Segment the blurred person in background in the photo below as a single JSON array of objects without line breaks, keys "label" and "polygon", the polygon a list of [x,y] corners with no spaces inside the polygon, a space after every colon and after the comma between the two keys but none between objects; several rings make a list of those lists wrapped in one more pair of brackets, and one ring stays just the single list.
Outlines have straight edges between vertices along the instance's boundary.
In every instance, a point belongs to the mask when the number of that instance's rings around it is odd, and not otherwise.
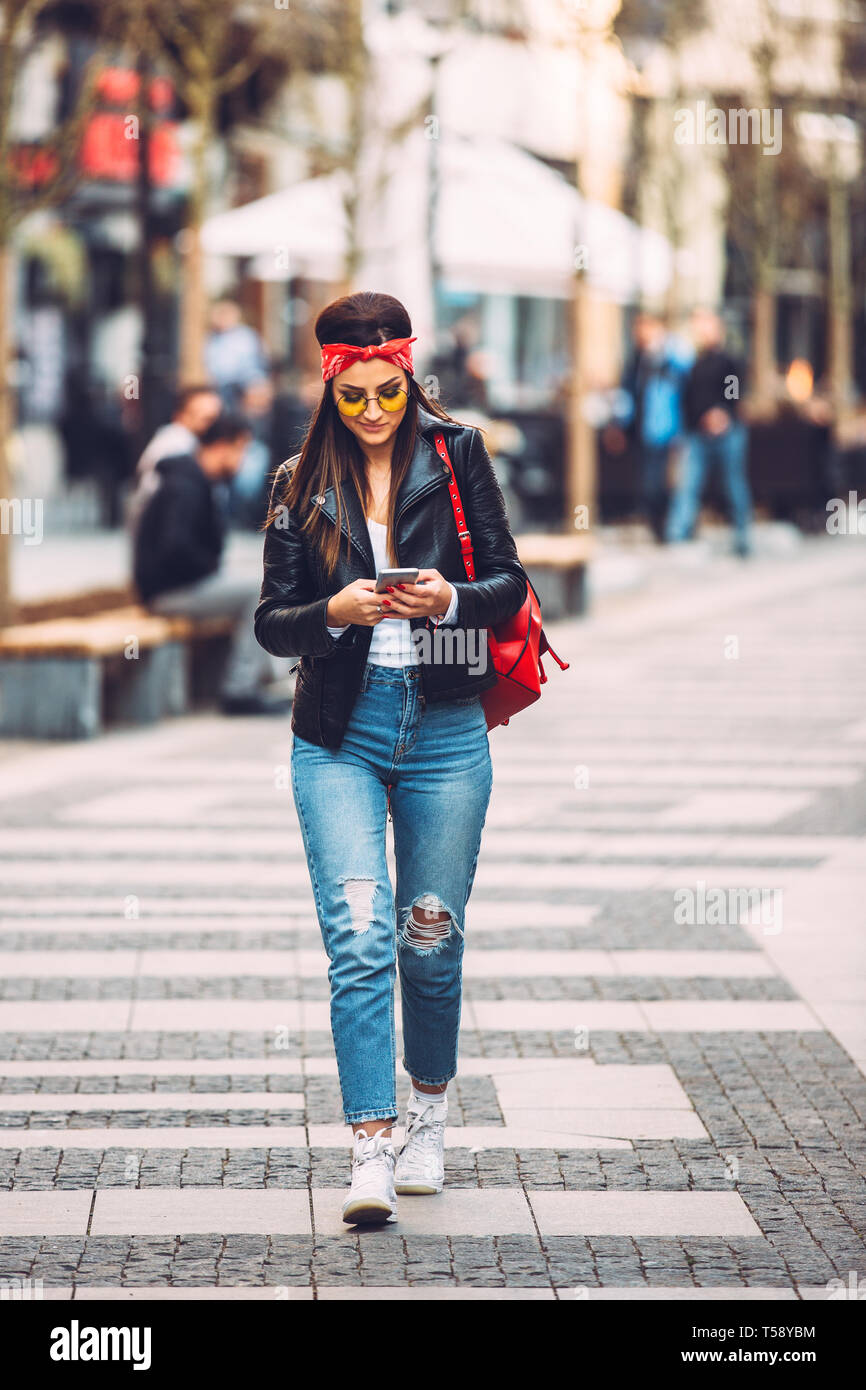
[{"label": "blurred person in background", "polygon": [[621,453],[629,441],[635,451],[639,480],[639,509],[659,543],[665,543],[670,495],[668,481],[671,452],[682,434],[682,394],[692,355],[668,333],[664,321],[656,315],[641,312],[632,326],[634,349],[622,380],[622,393],[627,404],[623,416],[606,428],[604,442],[611,453]]},{"label": "blurred person in background", "polygon": [[289,707],[286,699],[277,699],[264,688],[275,677],[274,663],[257,643],[252,624],[260,593],[257,581],[227,574],[221,569],[226,535],[226,514],[218,494],[219,487],[235,476],[252,435],[248,423],[238,415],[222,415],[196,440],[194,449],[158,461],[152,470],[157,484],[146,499],[134,528],[133,577],[142,602],[158,614],[193,618],[230,617],[235,619],[232,647],[220,691],[221,710],[228,714],[284,713]]},{"label": "blurred person in background", "polygon": [[171,421],[158,429],[140,456],[137,466],[137,474],[139,479],[161,459],[194,452],[201,436],[219,415],[222,409],[220,397],[212,385],[204,383],[183,387],[177,393]]},{"label": "blurred person in background", "polygon": [[222,407],[219,395],[210,384],[194,384],[181,388],[177,393],[171,421],[158,429],[140,456],[136,468],[134,482],[135,490],[128,503],[126,515],[126,525],[133,533],[143,507],[158,484],[156,465],[163,459],[195,454],[201,437],[221,413]]},{"label": "blurred person in background", "polygon": [[262,342],[257,332],[243,321],[240,307],[233,299],[218,300],[212,307],[210,318],[211,331],[205,345],[205,363],[208,374],[215,384],[227,409],[240,409],[244,392],[251,384],[269,378],[269,364]]},{"label": "blurred person in background", "polygon": [[270,378],[262,378],[249,384],[241,395],[241,410],[250,427],[251,437],[240,466],[230,485],[231,509],[233,519],[243,526],[256,529],[264,522],[267,513],[269,477],[274,463],[271,450],[271,435],[274,391]]},{"label": "blurred person in background", "polygon": [[667,537],[672,543],[691,539],[698,517],[705,483],[711,470],[718,466],[729,506],[734,533],[734,552],[742,557],[751,553],[752,502],[746,467],[747,432],[740,416],[739,403],[743,388],[743,367],[740,361],[725,349],[725,328],[719,314],[701,307],[693,312],[691,323],[697,354],[686,381],[683,396],[683,410],[687,437],[678,480],[668,521]]},{"label": "blurred person in background", "polygon": [[67,375],[64,407],[58,423],[66,455],[67,475],[70,479],[89,478],[94,480],[98,490],[100,506],[100,524],[110,529],[123,521],[122,495],[134,467],[134,457],[131,452],[129,436],[123,425],[123,398],[121,393],[113,394],[103,386],[92,384],[83,368],[74,365]]},{"label": "blurred person in background", "polygon": [[321,376],[308,369],[296,368],[284,362],[276,368],[273,378],[275,392],[271,414],[271,451],[274,464],[278,465],[287,455],[291,456],[300,447],[319,402],[321,390]]}]

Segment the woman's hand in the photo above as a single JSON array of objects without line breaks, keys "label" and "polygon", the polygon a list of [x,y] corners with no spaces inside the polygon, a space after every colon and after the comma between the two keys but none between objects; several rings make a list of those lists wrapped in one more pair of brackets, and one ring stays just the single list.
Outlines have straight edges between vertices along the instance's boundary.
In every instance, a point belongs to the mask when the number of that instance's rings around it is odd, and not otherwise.
[{"label": "woman's hand", "polygon": [[451,586],[437,569],[420,569],[417,583],[403,583],[389,589],[384,597],[389,601],[383,616],[405,619],[416,617],[441,616],[447,612],[451,599]]},{"label": "woman's hand", "polygon": [[358,579],[345,587],[330,599],[326,609],[327,625],[336,627],[352,624],[373,626],[379,623],[387,614],[383,601],[384,596],[375,592],[375,580],[367,579]]}]

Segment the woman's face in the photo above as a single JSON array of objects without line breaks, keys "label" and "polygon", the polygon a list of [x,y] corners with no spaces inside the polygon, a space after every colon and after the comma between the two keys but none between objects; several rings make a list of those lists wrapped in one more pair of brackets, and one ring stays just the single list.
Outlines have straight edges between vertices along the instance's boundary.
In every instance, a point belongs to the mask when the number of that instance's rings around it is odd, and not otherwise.
[{"label": "woman's face", "polygon": [[405,415],[408,401],[397,411],[383,410],[377,396],[392,397],[401,390],[408,393],[408,376],[404,370],[380,358],[372,358],[366,361],[358,361],[331,379],[335,403],[339,403],[341,399],[358,402],[366,396],[367,400],[363,412],[352,416],[338,412],[340,420],[357,438],[363,447],[364,443],[380,445],[393,437]]}]

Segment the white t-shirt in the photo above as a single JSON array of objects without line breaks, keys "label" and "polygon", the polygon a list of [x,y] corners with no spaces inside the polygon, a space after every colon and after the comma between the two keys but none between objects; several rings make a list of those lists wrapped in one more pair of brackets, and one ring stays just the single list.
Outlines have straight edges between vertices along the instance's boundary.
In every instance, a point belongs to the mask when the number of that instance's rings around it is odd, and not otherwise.
[{"label": "white t-shirt", "polygon": [[135,487],[126,504],[125,524],[130,534],[134,537],[146,504],[160,485],[160,478],[155,466],[161,461],[170,457],[196,454],[199,444],[199,438],[185,426],[178,422],[172,421],[158,429],[138,460],[135,476]]},{"label": "white t-shirt", "polygon": [[174,456],[196,454],[199,444],[199,438],[188,428],[175,420],[158,429],[139,458],[136,471],[139,477],[146,475],[160,460]]},{"label": "white t-shirt", "polygon": [[[367,659],[370,663],[394,667],[420,664],[417,652],[411,638],[411,625],[408,619],[385,619],[373,627],[370,646]],[[376,572],[389,567],[387,552],[387,526],[366,518]],[[440,619],[440,623],[456,623],[458,602],[456,590],[451,586],[451,600],[447,613]],[[346,630],[347,624],[339,627],[328,627],[329,633],[337,639]]]}]

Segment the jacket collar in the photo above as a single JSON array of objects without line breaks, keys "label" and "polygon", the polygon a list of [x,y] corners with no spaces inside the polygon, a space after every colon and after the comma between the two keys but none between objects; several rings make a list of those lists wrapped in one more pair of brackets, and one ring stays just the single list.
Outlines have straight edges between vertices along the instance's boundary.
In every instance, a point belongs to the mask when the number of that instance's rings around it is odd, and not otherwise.
[{"label": "jacket collar", "polygon": [[[435,449],[434,436],[441,428],[444,432],[461,427],[450,422],[441,420],[419,404],[415,446],[408,468],[398,491],[396,511],[397,516],[429,487],[445,483],[447,469]],[[341,528],[344,535],[348,535],[350,525],[352,542],[363,557],[372,575],[374,564],[366,521],[361,504],[352,485],[343,489],[344,511]],[[324,492],[315,496],[313,500],[332,523],[336,524],[336,498],[333,486],[329,486]],[[340,481],[348,478],[348,471],[344,468]]]}]

